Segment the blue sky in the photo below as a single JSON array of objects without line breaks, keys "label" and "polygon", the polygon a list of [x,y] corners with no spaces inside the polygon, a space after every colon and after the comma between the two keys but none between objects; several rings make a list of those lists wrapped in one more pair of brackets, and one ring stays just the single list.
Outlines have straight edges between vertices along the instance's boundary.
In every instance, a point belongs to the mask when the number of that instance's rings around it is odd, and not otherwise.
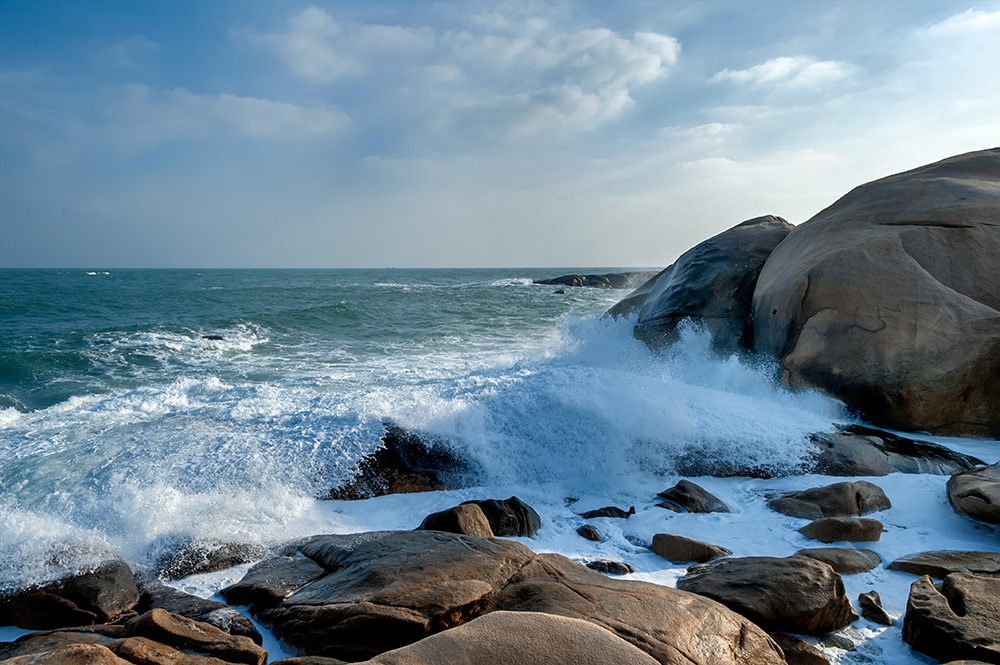
[{"label": "blue sky", "polygon": [[688,247],[747,218],[773,213],[799,224],[862,182],[964,152],[1000,145],[1000,2],[345,2],[321,3],[232,1],[108,2],[0,0],[0,267],[384,267],[666,266]]}]

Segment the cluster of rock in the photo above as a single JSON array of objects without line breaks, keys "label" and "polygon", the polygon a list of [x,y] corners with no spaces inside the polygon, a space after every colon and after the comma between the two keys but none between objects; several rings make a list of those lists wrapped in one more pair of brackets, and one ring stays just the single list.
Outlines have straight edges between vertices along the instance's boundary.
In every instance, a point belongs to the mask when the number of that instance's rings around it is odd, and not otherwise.
[{"label": "cluster of rock", "polygon": [[773,216],[751,219],[698,245],[610,310],[611,315],[633,314],[636,336],[655,347],[671,342],[682,319],[697,320],[712,336],[714,346],[722,353],[752,352],[776,359],[787,386],[817,388],[838,398],[873,423],[901,430],[1000,437],[1000,311],[1000,275],[995,266],[1000,252],[1000,152],[1000,148],[962,155],[862,185],[796,228]]},{"label": "cluster of rock", "polygon": [[632,272],[597,274],[574,274],[564,275],[553,278],[532,280],[535,285],[558,285],[574,287],[584,287],[604,289],[630,289],[644,282],[654,275],[656,271],[634,271]]}]

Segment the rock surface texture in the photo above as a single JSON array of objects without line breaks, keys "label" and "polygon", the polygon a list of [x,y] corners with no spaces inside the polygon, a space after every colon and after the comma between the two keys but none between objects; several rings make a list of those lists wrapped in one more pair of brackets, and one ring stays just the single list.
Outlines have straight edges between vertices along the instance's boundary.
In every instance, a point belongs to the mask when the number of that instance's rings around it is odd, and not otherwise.
[{"label": "rock surface texture", "polygon": [[785,382],[794,387],[815,387],[839,398],[874,423],[896,429],[1000,437],[1000,329],[1000,273],[995,266],[1000,252],[1000,148],[965,154],[862,185],[793,230],[769,256],[760,273],[752,303],[754,349],[779,359]]},{"label": "rock surface texture", "polygon": [[694,566],[677,583],[678,588],[711,598],[738,612],[764,628],[801,634],[820,635],[845,627],[858,618],[845,594],[843,580],[829,565],[804,557],[775,558],[769,557],[745,557],[724,559]]},{"label": "rock surface texture", "polygon": [[768,505],[774,510],[786,515],[812,519],[843,516],[859,516],[891,508],[891,504],[881,488],[874,484],[866,481],[836,483],[823,487],[818,487],[800,491],[787,493],[769,500]]},{"label": "rock surface texture", "polygon": [[682,479],[676,485],[661,492],[657,496],[665,501],[658,506],[670,509],[676,512],[707,513],[715,512],[730,513],[729,509],[723,501],[695,483]]},{"label": "rock surface texture", "polygon": [[797,530],[808,538],[826,543],[841,542],[864,542],[879,541],[883,529],[883,524],[877,520],[864,518],[829,517],[816,520]]},{"label": "rock surface texture", "polygon": [[726,548],[672,534],[657,534],[653,537],[650,549],[659,556],[670,561],[703,563],[722,557],[730,556],[732,552]]},{"label": "rock surface texture", "polygon": [[856,574],[872,570],[882,562],[881,558],[877,553],[870,550],[860,549],[834,548],[810,548],[797,551],[794,556],[805,556],[828,564],[837,572],[841,574]]},{"label": "rock surface texture", "polygon": [[947,483],[947,494],[951,505],[955,511],[977,520],[993,524],[1000,524],[1000,462],[988,467],[955,474]]},{"label": "rock surface texture", "polygon": [[475,504],[464,504],[428,515],[417,528],[423,530],[434,530],[479,537],[490,538],[494,536],[491,526],[481,508]]},{"label": "rock surface texture", "polygon": [[961,572],[993,577],[1000,576],[1000,553],[992,552],[948,550],[939,550],[911,554],[894,560],[886,567],[890,570],[900,571],[922,576],[927,575],[941,580],[950,573]]},{"label": "rock surface texture", "polygon": [[368,659],[436,634],[448,635],[449,630],[495,611],[541,612],[586,621],[605,629],[662,663],[783,663],[779,650],[766,634],[746,619],[703,597],[652,584],[610,579],[555,553],[536,555],[518,542],[471,537],[434,531],[412,531],[314,537],[301,545],[301,551],[331,572],[289,596],[275,608],[259,614],[288,646],[311,654],[354,661]]},{"label": "rock surface texture", "polygon": [[976,659],[991,663],[1000,663],[1000,580],[980,577],[963,573],[955,573],[947,576],[938,590],[929,576],[922,577],[912,584],[903,625],[903,640],[915,650],[943,661],[962,659]]},{"label": "rock surface texture", "polygon": [[750,346],[745,338],[752,330],[748,325],[751,300],[760,271],[771,252],[794,227],[779,217],[765,216],[746,221],[697,245],[680,256],[678,260],[609,311],[613,317],[632,313],[636,318],[635,335],[656,349],[675,340],[678,326],[684,319],[692,319],[702,324],[711,335],[714,348],[725,354],[743,351]]},{"label": "rock surface texture", "polygon": [[985,463],[977,458],[952,451],[942,446],[906,438],[876,429],[853,424],[832,432],[818,433],[811,436],[811,441],[817,448],[814,466],[810,472],[832,476],[883,476],[893,473],[912,473],[942,475],[950,475],[975,468]]}]

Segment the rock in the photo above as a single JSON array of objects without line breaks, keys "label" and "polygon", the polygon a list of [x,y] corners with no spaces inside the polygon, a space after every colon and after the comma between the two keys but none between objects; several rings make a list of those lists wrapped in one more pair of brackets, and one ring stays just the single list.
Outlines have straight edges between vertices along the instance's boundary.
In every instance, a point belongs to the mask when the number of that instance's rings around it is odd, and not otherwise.
[{"label": "rock", "polygon": [[0,600],[0,625],[15,625],[22,628],[38,630],[92,624],[117,618],[133,607],[140,599],[133,573],[122,559],[113,559],[103,563],[93,571],[68,577],[41,587],[20,591]]},{"label": "rock", "polygon": [[554,290],[553,294],[560,295],[565,295],[566,293],[566,291],[562,289],[559,289],[555,291]]},{"label": "rock", "polygon": [[213,657],[191,654],[143,637],[133,637],[120,640],[116,640],[110,648],[115,654],[128,662],[144,665],[226,665],[227,662]]},{"label": "rock", "polygon": [[586,563],[586,567],[601,573],[615,575],[626,575],[636,572],[633,566],[625,562],[605,560],[597,560]]},{"label": "rock", "polygon": [[4,665],[134,665],[130,662],[120,658],[104,646],[88,644],[73,644],[46,652],[15,657],[11,659],[3,661]]},{"label": "rock", "polygon": [[346,661],[338,659],[315,656],[307,656],[305,657],[293,657],[276,660],[271,662],[270,665],[347,665]]},{"label": "rock", "polygon": [[530,537],[535,535],[541,526],[541,518],[535,510],[515,496],[503,500],[482,500],[465,502],[460,505],[475,505],[479,507],[486,518],[493,534],[498,537]]},{"label": "rock", "polygon": [[220,594],[229,604],[249,606],[255,612],[275,606],[291,593],[308,583],[326,574],[326,570],[310,559],[300,556],[282,556],[267,559],[253,566],[239,582],[220,590]]},{"label": "rock", "polygon": [[202,335],[202,339],[213,341],[223,341],[223,336],[214,334],[209,334],[207,335]]},{"label": "rock", "polygon": [[893,624],[892,618],[886,613],[881,604],[880,596],[877,591],[873,590],[866,593],[860,594],[858,598],[859,607],[861,608],[861,616],[868,620],[881,625],[890,626]]},{"label": "rock", "polygon": [[6,662],[10,659],[35,654],[41,654],[73,645],[89,644],[107,647],[113,643],[112,639],[96,633],[86,633],[71,631],[54,631],[50,632],[40,632],[27,634],[10,643],[0,643],[0,662]]},{"label": "rock", "polygon": [[939,445],[912,440],[875,429],[858,425],[840,427],[834,432],[813,434],[810,441],[818,448],[814,467],[807,472],[833,476],[883,476],[892,473],[908,473],[949,475],[973,468],[984,463],[977,458],[957,453]]},{"label": "rock", "polygon": [[810,539],[828,543],[845,541],[850,542],[862,542],[879,541],[883,528],[882,523],[873,519],[859,518],[829,517],[816,520],[797,530]]},{"label": "rock", "polygon": [[478,538],[436,531],[409,531],[314,537],[301,545],[302,552],[332,572],[289,596],[276,608],[260,613],[287,646],[320,656],[357,661],[419,641],[433,634],[454,635],[455,627],[494,611],[542,612],[588,621],[623,638],[660,662],[676,662],[676,653],[690,654],[693,663],[782,663],[776,647],[766,635],[750,622],[706,599],[658,585],[611,579],[556,554],[537,555],[516,541]]},{"label": "rock", "polygon": [[988,467],[954,474],[947,484],[947,493],[950,504],[956,512],[980,521],[992,524],[1000,524],[1000,462]]},{"label": "rock", "polygon": [[154,565],[154,574],[161,579],[176,580],[192,575],[218,571],[262,558],[266,553],[266,549],[261,544],[247,543],[237,543],[214,541],[199,541],[187,539],[180,539],[168,545],[168,552],[158,558]]},{"label": "rock", "polygon": [[766,260],[753,295],[754,349],[779,359],[785,382],[791,387],[815,387],[843,401],[870,422],[893,429],[1000,438],[1000,335],[1000,279],[995,260],[1000,254],[1000,148],[964,154],[860,186],[793,230]]},{"label": "rock", "polygon": [[764,216],[746,221],[697,245],[680,256],[674,264],[657,275],[652,282],[639,287],[645,295],[633,294],[608,311],[612,317],[634,312],[636,317],[635,336],[656,349],[676,340],[678,323],[686,319],[696,320],[711,334],[713,346],[718,352],[728,355],[751,348],[752,326],[749,321],[750,305],[760,271],[771,252],[786,236],[793,227],[780,217]]},{"label": "rock", "polygon": [[782,649],[788,665],[829,665],[830,661],[826,657],[818,648],[798,638],[782,633],[771,633],[770,635]]},{"label": "rock", "polygon": [[881,558],[877,553],[870,550],[862,549],[830,548],[808,548],[797,551],[794,556],[805,556],[828,564],[837,572],[841,574],[857,574],[871,570],[878,566],[881,562]]},{"label": "rock", "polygon": [[588,524],[584,524],[576,529],[576,532],[582,537],[589,540],[597,542],[601,542],[603,539],[599,531],[593,526]]},{"label": "rock", "polygon": [[874,484],[866,481],[836,483],[823,487],[818,487],[786,494],[769,500],[768,504],[773,510],[786,515],[811,519],[840,516],[859,516],[892,508],[891,504],[881,488]]},{"label": "rock", "polygon": [[902,631],[903,640],[915,650],[939,660],[977,659],[992,663],[1000,663],[1000,579],[981,577],[964,573],[952,573],[946,577],[938,590],[929,576],[922,576],[911,585]]},{"label": "rock", "polygon": [[454,454],[442,443],[426,442],[417,435],[387,423],[381,447],[359,463],[355,478],[329,492],[327,499],[349,500],[364,499],[388,494],[433,491],[458,487],[456,478],[467,469],[467,465]]},{"label": "rock", "polygon": [[565,275],[549,279],[533,280],[533,284],[540,285],[563,285],[573,287],[585,287],[607,289],[623,289],[632,288],[656,275],[655,271],[638,271],[632,272],[584,275],[575,274]]},{"label": "rock", "polygon": [[775,558],[767,557],[746,557],[742,558],[726,558],[693,566],[677,583],[677,588],[702,595],[717,601],[742,614],[755,623],[769,629],[809,635],[819,635],[845,627],[858,618],[845,594],[843,580],[829,565],[804,557]]},{"label": "rock", "polygon": [[259,645],[263,642],[261,635],[250,620],[228,605],[198,597],[161,584],[151,584],[143,586],[137,611],[144,613],[157,607],[171,613],[211,625],[232,635],[241,635],[249,638]]},{"label": "rock", "polygon": [[935,578],[942,579],[950,573],[961,572],[984,576],[1000,577],[1000,553],[992,552],[939,550],[911,554],[895,560],[886,567],[890,570],[905,572],[917,575],[927,575]]},{"label": "rock", "polygon": [[585,519],[606,518],[613,518],[628,519],[631,515],[635,514],[635,507],[631,506],[628,511],[623,510],[614,506],[608,506],[600,509],[592,510],[579,515]]},{"label": "rock", "polygon": [[682,478],[674,487],[661,491],[657,496],[665,500],[665,502],[657,505],[670,509],[680,508],[674,512],[705,513],[719,512],[724,513],[730,513],[728,507],[719,499],[696,484]]},{"label": "rock", "polygon": [[681,536],[669,534],[655,534],[650,547],[653,552],[665,559],[677,562],[694,562],[703,563],[717,558],[730,556],[732,552],[725,548]]},{"label": "rock", "polygon": [[129,621],[124,626],[123,637],[144,637],[179,650],[192,651],[210,656],[232,663],[239,663],[247,665],[264,665],[268,653],[247,637],[230,635],[214,626],[173,614],[161,609],[153,609]]},{"label": "rock", "polygon": [[423,530],[434,530],[487,538],[495,537],[486,516],[477,504],[464,504],[428,515],[417,528]]}]

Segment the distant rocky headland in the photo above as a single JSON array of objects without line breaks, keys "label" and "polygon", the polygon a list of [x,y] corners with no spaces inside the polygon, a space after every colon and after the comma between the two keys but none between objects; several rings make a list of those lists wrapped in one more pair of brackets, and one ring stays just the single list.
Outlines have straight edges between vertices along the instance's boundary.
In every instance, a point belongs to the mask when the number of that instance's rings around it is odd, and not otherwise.
[{"label": "distant rocky headland", "polygon": [[538,285],[558,285],[574,287],[584,287],[606,289],[623,289],[634,288],[657,274],[656,271],[635,271],[630,272],[580,275],[582,274],[569,274],[547,279],[537,279],[532,282]]}]

